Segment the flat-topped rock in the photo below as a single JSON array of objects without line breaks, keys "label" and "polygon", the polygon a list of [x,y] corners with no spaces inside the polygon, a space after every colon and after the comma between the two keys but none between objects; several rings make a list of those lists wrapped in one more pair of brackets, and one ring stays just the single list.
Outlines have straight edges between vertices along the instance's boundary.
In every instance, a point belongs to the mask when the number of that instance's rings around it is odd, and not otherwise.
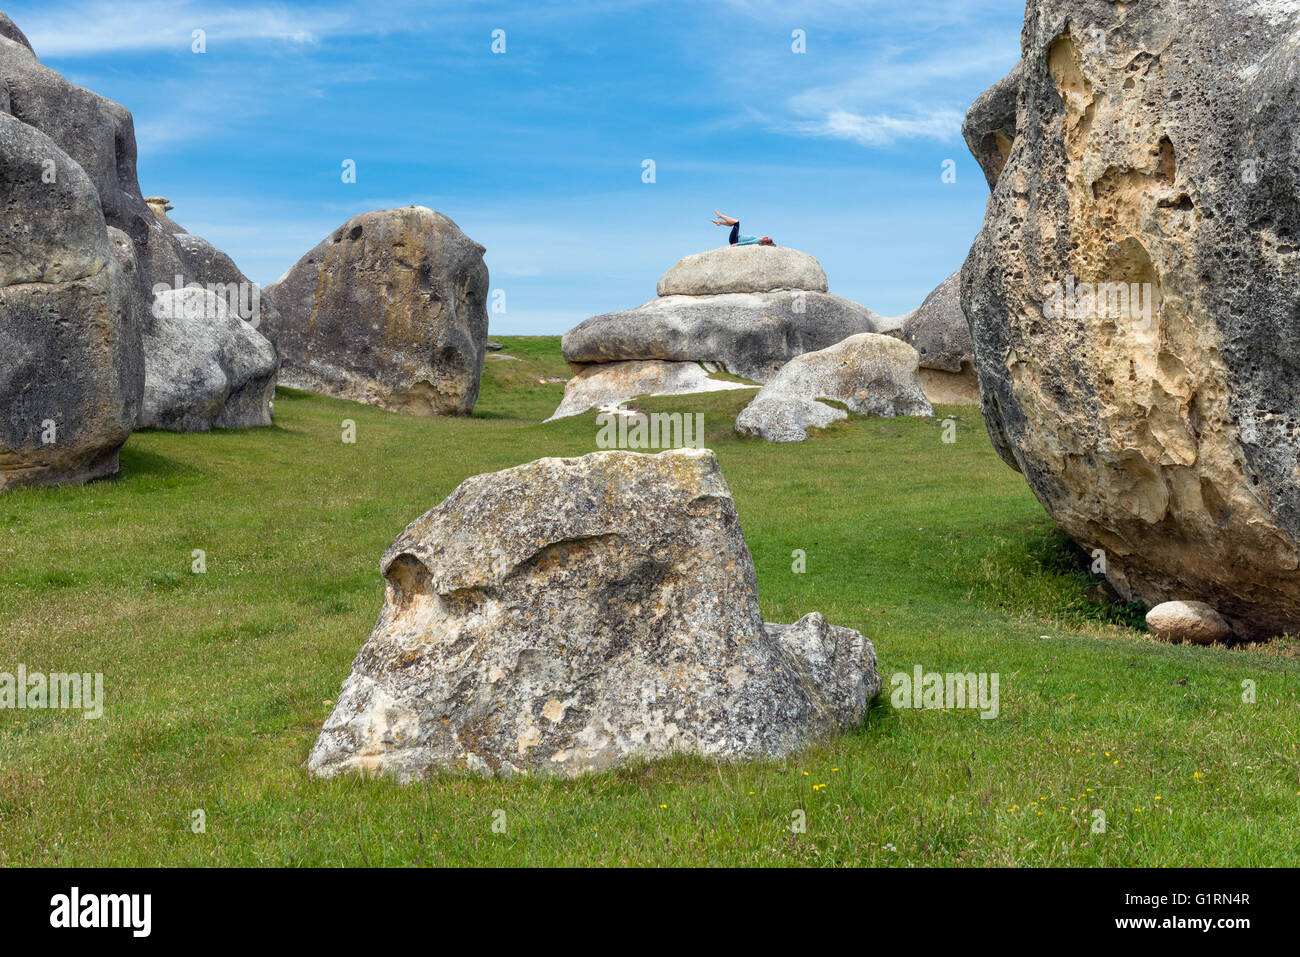
[{"label": "flat-topped rock", "polygon": [[761,293],[737,293],[708,296],[663,296],[635,308],[588,318],[563,336],[562,349],[565,360],[580,364],[652,359],[717,363],[733,374],[762,383],[797,354],[822,349],[857,333],[874,331],[877,316],[865,307],[832,294],[799,290]]},{"label": "flat-topped rock", "polygon": [[859,725],[881,684],[874,647],[860,632],[831,625],[816,612],[789,626],[762,622],[755,572],[729,489],[710,450],[682,449],[651,455],[609,450],[574,458],[547,458],[464,481],[446,500],[409,525],[383,555],[386,602],[307,761],[312,775],[385,774],[405,783],[443,771],[571,776],[681,752],[722,760],[788,755],[827,735]]},{"label": "flat-topped rock", "polygon": [[817,260],[810,255],[788,247],[747,245],[724,247],[687,256],[670,268],[659,280],[657,290],[659,296],[689,295],[698,296],[734,293],[760,293],[781,290],[801,290],[826,293],[828,289],[826,276]]}]

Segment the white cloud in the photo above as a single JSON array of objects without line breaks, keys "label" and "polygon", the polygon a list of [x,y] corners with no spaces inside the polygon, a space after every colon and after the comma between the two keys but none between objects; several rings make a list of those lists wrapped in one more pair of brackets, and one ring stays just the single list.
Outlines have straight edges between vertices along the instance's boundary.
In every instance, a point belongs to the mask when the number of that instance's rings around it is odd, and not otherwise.
[{"label": "white cloud", "polygon": [[844,110],[833,110],[820,120],[792,123],[793,131],[806,136],[826,137],[851,141],[867,147],[878,147],[892,145],[900,140],[923,139],[946,141],[960,135],[962,114],[955,110],[939,109],[927,114],[901,116],[878,114],[866,116]]}]

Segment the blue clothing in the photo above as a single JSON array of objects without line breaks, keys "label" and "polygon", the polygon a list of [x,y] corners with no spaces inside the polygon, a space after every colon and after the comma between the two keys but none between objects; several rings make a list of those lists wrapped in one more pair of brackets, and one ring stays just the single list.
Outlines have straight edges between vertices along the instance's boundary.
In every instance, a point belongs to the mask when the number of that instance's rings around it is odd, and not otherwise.
[{"label": "blue clothing", "polygon": [[732,225],[730,236],[730,243],[733,245],[747,245],[760,243],[760,237],[753,236],[747,234],[743,235],[739,233],[739,221]]}]

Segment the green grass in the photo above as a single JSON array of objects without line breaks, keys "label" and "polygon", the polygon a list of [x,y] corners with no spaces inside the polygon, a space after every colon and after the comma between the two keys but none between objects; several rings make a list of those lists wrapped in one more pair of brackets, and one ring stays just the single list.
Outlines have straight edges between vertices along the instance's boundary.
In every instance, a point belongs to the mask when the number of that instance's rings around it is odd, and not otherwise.
[{"label": "green grass", "polygon": [[[1132,609],[1096,603],[1087,569],[1023,484],[992,452],[977,410],[957,407],[957,442],[944,445],[939,420],[853,418],[794,446],[737,438],[730,423],[751,392],[641,400],[642,408],[700,412],[733,492],[756,566],[765,619],[784,623],[815,610],[874,639],[883,671],[998,672],[1001,716],[983,721],[977,712],[893,709],[886,688],[864,727],[791,760],[722,765],[685,757],[573,781],[442,778],[405,788],[381,781],[312,781],[303,763],[383,600],[377,560],[399,531],[468,476],[548,455],[579,455],[595,449],[594,413],[542,426],[564,387],[538,380],[568,374],[555,338],[501,338],[513,360],[489,360],[477,413],[469,420],[413,418],[284,389],[277,395],[275,427],[191,435],[138,432],[123,449],[121,477],[87,486],[7,493],[0,500],[0,670],[104,672],[108,709],[98,722],[67,711],[0,711],[0,865],[542,865],[546,864],[1101,865],[1291,865],[1300,837],[1300,666],[1291,643],[1244,649],[1173,647],[1150,640]],[[356,421],[357,444],[341,443],[343,419]],[[205,550],[207,574],[191,573],[193,550]],[[806,551],[807,572],[792,573],[792,550]],[[191,811],[205,810],[206,833],[191,832]],[[1105,810],[1107,832],[1092,834],[1093,809]],[[1244,679],[1256,682],[1257,703],[1242,703]],[[791,832],[794,811],[805,811],[806,833]],[[505,810],[505,833],[493,831],[494,811]]]}]

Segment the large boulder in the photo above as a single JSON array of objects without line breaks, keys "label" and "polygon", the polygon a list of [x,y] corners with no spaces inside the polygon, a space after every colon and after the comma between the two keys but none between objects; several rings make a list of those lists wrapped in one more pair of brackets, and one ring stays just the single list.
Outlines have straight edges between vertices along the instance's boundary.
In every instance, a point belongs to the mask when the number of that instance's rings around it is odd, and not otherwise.
[{"label": "large boulder", "polygon": [[929,416],[934,413],[918,382],[918,354],[914,348],[894,337],[864,332],[828,348],[794,357],[765,384],[751,403],[740,412],[734,425],[739,432],[777,442],[804,441],[808,428],[823,428],[848,414],[818,400],[827,399],[837,401],[856,413],[884,416]]},{"label": "large boulder", "polygon": [[145,335],[145,390],[140,425],[184,432],[204,431],[213,427],[242,428],[271,424],[271,404],[275,388],[277,361],[272,344],[248,323],[230,313],[226,298],[209,290],[193,287],[162,293],[155,302],[152,326]]},{"label": "large boulder", "polygon": [[658,296],[687,295],[694,296],[733,293],[759,293],[780,290],[805,290],[825,293],[828,289],[826,276],[818,261],[809,254],[787,247],[746,245],[721,248],[686,256],[668,270],[658,281],[657,292]]},{"label": "large boulder", "polygon": [[657,360],[632,360],[583,367],[567,382],[562,402],[548,421],[580,414],[594,408],[616,405],[636,397],[650,395],[663,396],[749,388],[754,386],[714,377],[698,362],[668,362]]},{"label": "large boulder", "polygon": [[970,322],[985,419],[994,445],[1066,531],[1087,549],[1103,549],[1107,577],[1122,596],[1152,604],[1191,593],[1205,598],[1245,637],[1300,631],[1300,431],[1295,404],[1300,371],[1300,130],[1300,18],[1293,3],[1273,0],[1229,4],[1192,0],[1116,4],[1106,0],[1029,0],[1023,36],[1023,61],[1013,76],[1015,120],[1006,81],[978,102],[966,122],[966,141],[978,145],[1014,133],[1002,167],[977,150],[993,185],[984,224],[961,274],[961,303]]},{"label": "large boulder", "polygon": [[91,180],[78,164],[44,134],[0,112],[0,292],[0,490],[21,485],[49,485],[85,481],[117,472],[119,450],[134,426],[141,402],[143,379],[140,323],[133,296],[132,257],[119,262]]},{"label": "large boulder", "polygon": [[488,276],[483,247],[466,236],[450,219],[426,207],[415,206],[361,214],[347,221],[295,264],[286,275],[263,291],[281,315],[282,381],[288,385],[408,413],[469,415],[476,401],[486,348]]},{"label": "large boulder", "polygon": [[388,774],[404,782],[444,770],[572,775],[614,767],[633,757],[655,758],[683,751],[721,759],[790,754],[820,737],[859,724],[881,682],[871,641],[814,613],[789,626],[763,624],[753,568],[730,493],[711,451],[691,449],[648,455],[613,450],[571,459],[547,459],[466,480],[440,505],[410,524],[382,557],[387,596],[375,630],[360,652],[307,763],[311,774],[328,777],[348,772]]},{"label": "large boulder", "polygon": [[[198,284],[226,297],[230,310],[275,341],[279,316],[259,307],[260,289],[238,269],[229,257],[197,237],[192,237],[165,216],[159,218],[142,196],[137,177],[137,157],[132,115],[125,107],[69,82],[63,76],[41,64],[20,31],[6,18],[0,28],[0,108],[28,125],[43,132],[83,168],[93,184],[106,224],[128,236],[134,248],[133,298],[144,331],[152,331],[155,300],[160,293]],[[171,390],[171,383],[155,383],[157,392]],[[171,349],[188,349],[185,343],[174,343]],[[168,367],[164,364],[152,364],[154,369]],[[149,341],[161,341],[156,332]]]},{"label": "large boulder", "polygon": [[930,293],[916,310],[907,316],[900,333],[901,338],[918,351],[920,364],[919,380],[927,398],[934,402],[974,404],[979,401],[978,381],[974,369],[974,359],[969,327],[960,303],[960,271],[952,274]]},{"label": "large boulder", "polygon": [[651,359],[716,363],[732,374],[762,383],[794,356],[826,347],[858,333],[874,331],[875,314],[859,305],[829,293],[798,291],[661,297],[632,309],[588,318],[563,336],[562,353],[569,362],[579,364]]}]

